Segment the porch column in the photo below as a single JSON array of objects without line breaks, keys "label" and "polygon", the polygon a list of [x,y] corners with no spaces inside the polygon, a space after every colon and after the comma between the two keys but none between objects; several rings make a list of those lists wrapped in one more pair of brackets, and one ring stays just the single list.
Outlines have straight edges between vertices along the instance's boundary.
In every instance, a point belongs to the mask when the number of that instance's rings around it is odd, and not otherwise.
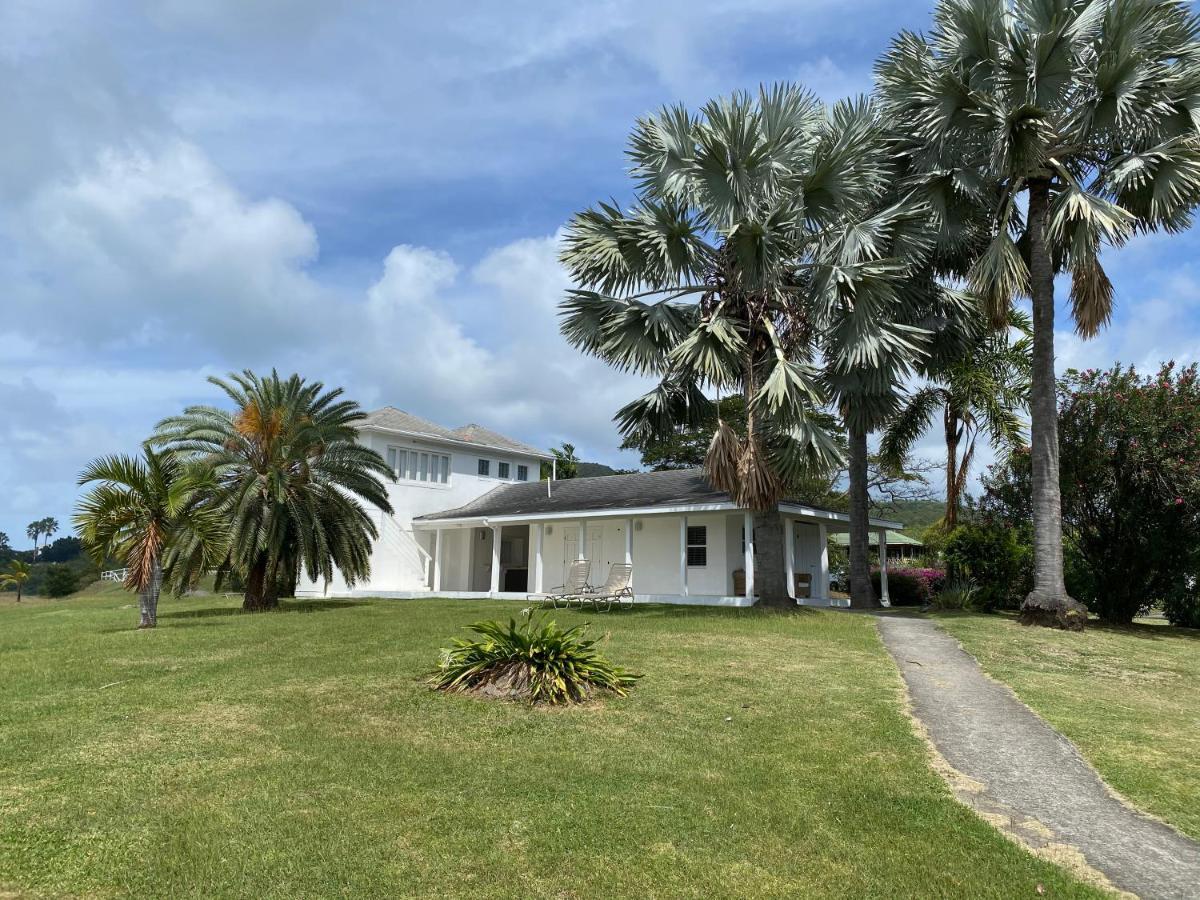
[{"label": "porch column", "polygon": [[680,516],[680,572],[681,594],[687,596],[689,592],[688,585],[687,558],[687,524],[688,520],[686,515]]},{"label": "porch column", "polygon": [[494,594],[499,591],[500,567],[501,533],[501,526],[491,526],[493,538],[491,575],[490,584],[490,593]]},{"label": "porch column", "polygon": [[[632,566],[633,560],[633,531],[634,523],[632,519],[627,519],[625,522],[625,564]],[[632,573],[631,571],[630,584],[632,588]]]},{"label": "porch column", "polygon": [[887,543],[886,530],[882,530],[878,531],[879,543],[880,571],[880,600],[883,606],[890,606],[890,602],[887,578]]},{"label": "porch column", "polygon": [[819,594],[813,594],[826,600],[830,600],[830,579],[827,526],[823,521],[818,523],[819,555]]},{"label": "porch column", "polygon": [[433,569],[432,582],[432,590],[436,592],[441,590],[441,560],[443,540],[443,529],[439,528],[434,533]]},{"label": "porch column", "polygon": [[535,526],[535,551],[533,581],[533,593],[542,593],[543,589],[543,552],[545,527],[544,523],[537,523]]},{"label": "porch column", "polygon": [[744,513],[744,560],[745,582],[745,596],[753,605],[754,599],[754,523],[753,514],[748,511]]},{"label": "porch column", "polygon": [[786,571],[786,589],[789,597],[796,600],[795,583],[795,557],[794,520],[787,515],[784,524]]},{"label": "porch column", "polygon": [[577,559],[582,560],[587,558],[586,538],[586,520],[582,519],[578,522],[577,545]]}]

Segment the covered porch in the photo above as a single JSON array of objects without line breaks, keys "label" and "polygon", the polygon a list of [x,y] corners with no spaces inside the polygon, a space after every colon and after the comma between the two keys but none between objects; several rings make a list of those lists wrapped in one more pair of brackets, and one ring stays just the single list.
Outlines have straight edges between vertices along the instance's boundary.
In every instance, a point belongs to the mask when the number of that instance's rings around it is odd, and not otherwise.
[{"label": "covered porch", "polygon": [[[414,535],[427,553],[424,595],[471,598],[521,598],[563,585],[568,565],[577,558],[590,560],[590,582],[602,583],[614,563],[632,564],[635,601],[703,605],[751,606],[755,597],[755,534],[753,514],[724,502],[680,507],[548,512],[490,516],[427,518],[413,523]],[[829,537],[848,531],[846,514],[789,504],[781,505],[788,593],[798,604],[817,606],[848,605],[830,594]],[[872,519],[873,543],[878,540],[882,601],[887,604],[887,530],[897,523]]]}]

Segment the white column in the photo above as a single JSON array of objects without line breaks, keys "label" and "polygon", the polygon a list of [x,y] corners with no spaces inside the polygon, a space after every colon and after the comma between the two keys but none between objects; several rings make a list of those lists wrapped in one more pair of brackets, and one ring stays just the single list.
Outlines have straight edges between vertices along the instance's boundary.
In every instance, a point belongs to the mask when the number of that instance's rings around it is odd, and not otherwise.
[{"label": "white column", "polygon": [[827,525],[822,521],[818,523],[819,557],[819,582],[813,595],[826,600],[830,599],[830,578]]},{"label": "white column", "polygon": [[439,528],[434,533],[433,567],[432,584],[432,590],[436,592],[441,590],[441,561],[443,542],[443,529]]},{"label": "white column", "polygon": [[577,559],[582,560],[587,558],[586,538],[586,520],[581,519],[578,524],[577,541]]},{"label": "white column", "polygon": [[680,516],[680,574],[681,594],[687,596],[689,592],[688,585],[687,558],[687,515]]},{"label": "white column", "polygon": [[500,583],[500,561],[501,539],[501,526],[492,526],[493,545],[492,550],[490,591],[493,595],[499,591]]},{"label": "white column", "polygon": [[533,593],[541,593],[543,590],[543,573],[544,569],[543,560],[543,552],[545,527],[544,523],[538,523],[535,527],[535,552],[533,582]]},{"label": "white column", "polygon": [[796,600],[795,583],[795,544],[794,521],[789,515],[784,521],[785,543],[786,575],[786,589],[789,597]]},{"label": "white column", "polygon": [[879,540],[880,574],[880,590],[881,594],[880,601],[885,607],[890,605],[887,577],[887,541],[885,529],[878,532]]},{"label": "white column", "polygon": [[[633,535],[634,523],[632,519],[625,520],[625,563],[632,566],[633,560]],[[631,572],[630,585],[632,588],[633,581]]]},{"label": "white column", "polygon": [[754,523],[753,514],[747,510],[744,514],[744,532],[745,536],[744,545],[745,595],[752,605],[754,601]]}]

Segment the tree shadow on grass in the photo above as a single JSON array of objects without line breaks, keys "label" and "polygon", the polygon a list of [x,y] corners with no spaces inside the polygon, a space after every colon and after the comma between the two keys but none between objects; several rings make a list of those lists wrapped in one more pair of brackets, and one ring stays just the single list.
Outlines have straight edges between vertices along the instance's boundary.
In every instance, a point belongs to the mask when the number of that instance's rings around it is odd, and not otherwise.
[{"label": "tree shadow on grass", "polygon": [[279,609],[259,612],[247,612],[239,606],[220,606],[160,613],[158,619],[201,619],[215,617],[250,615],[267,615],[289,613],[311,613],[370,605],[365,601],[342,599],[323,600],[282,601]]},{"label": "tree shadow on grass", "polygon": [[[1136,622],[1128,625],[1110,624],[1091,618],[1087,623],[1085,630],[1155,641],[1200,641],[1200,629],[1191,629],[1171,625],[1164,621],[1160,623]],[[1016,612],[1007,610],[989,613],[978,611],[963,610],[965,611],[940,611],[934,617],[935,619],[974,618],[1005,621],[1016,627],[1024,627],[1035,629],[1041,627],[1036,625],[1020,626]]]}]

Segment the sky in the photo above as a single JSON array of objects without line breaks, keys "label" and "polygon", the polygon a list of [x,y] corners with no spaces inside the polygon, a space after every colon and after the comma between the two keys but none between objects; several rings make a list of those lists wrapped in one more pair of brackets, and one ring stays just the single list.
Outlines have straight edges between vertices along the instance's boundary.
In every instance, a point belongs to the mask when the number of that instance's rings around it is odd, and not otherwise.
[{"label": "sky", "polygon": [[[367,409],[390,404],[451,427],[473,421],[542,447],[572,441],[582,458],[633,467],[637,457],[621,451],[611,415],[643,386],[570,348],[558,334],[555,310],[568,283],[557,261],[557,234],[573,212],[630,191],[623,148],[634,119],[672,101],[696,107],[711,97],[777,80],[801,81],[828,101],[871,89],[871,63],[900,28],[928,28],[931,1],[764,0],[553,3],[515,1],[443,5],[306,0],[0,0],[0,516],[0,529],[23,549],[28,522],[54,515],[68,534],[78,472],[96,455],[135,451],[157,421],[189,404],[220,401],[207,376],[273,368],[342,387]],[[1059,368],[1196,359],[1200,344],[1200,274],[1195,233],[1143,238],[1107,258],[1119,308],[1109,330],[1083,343],[1064,325],[1058,337]],[[936,434],[917,451],[938,458]]]}]

